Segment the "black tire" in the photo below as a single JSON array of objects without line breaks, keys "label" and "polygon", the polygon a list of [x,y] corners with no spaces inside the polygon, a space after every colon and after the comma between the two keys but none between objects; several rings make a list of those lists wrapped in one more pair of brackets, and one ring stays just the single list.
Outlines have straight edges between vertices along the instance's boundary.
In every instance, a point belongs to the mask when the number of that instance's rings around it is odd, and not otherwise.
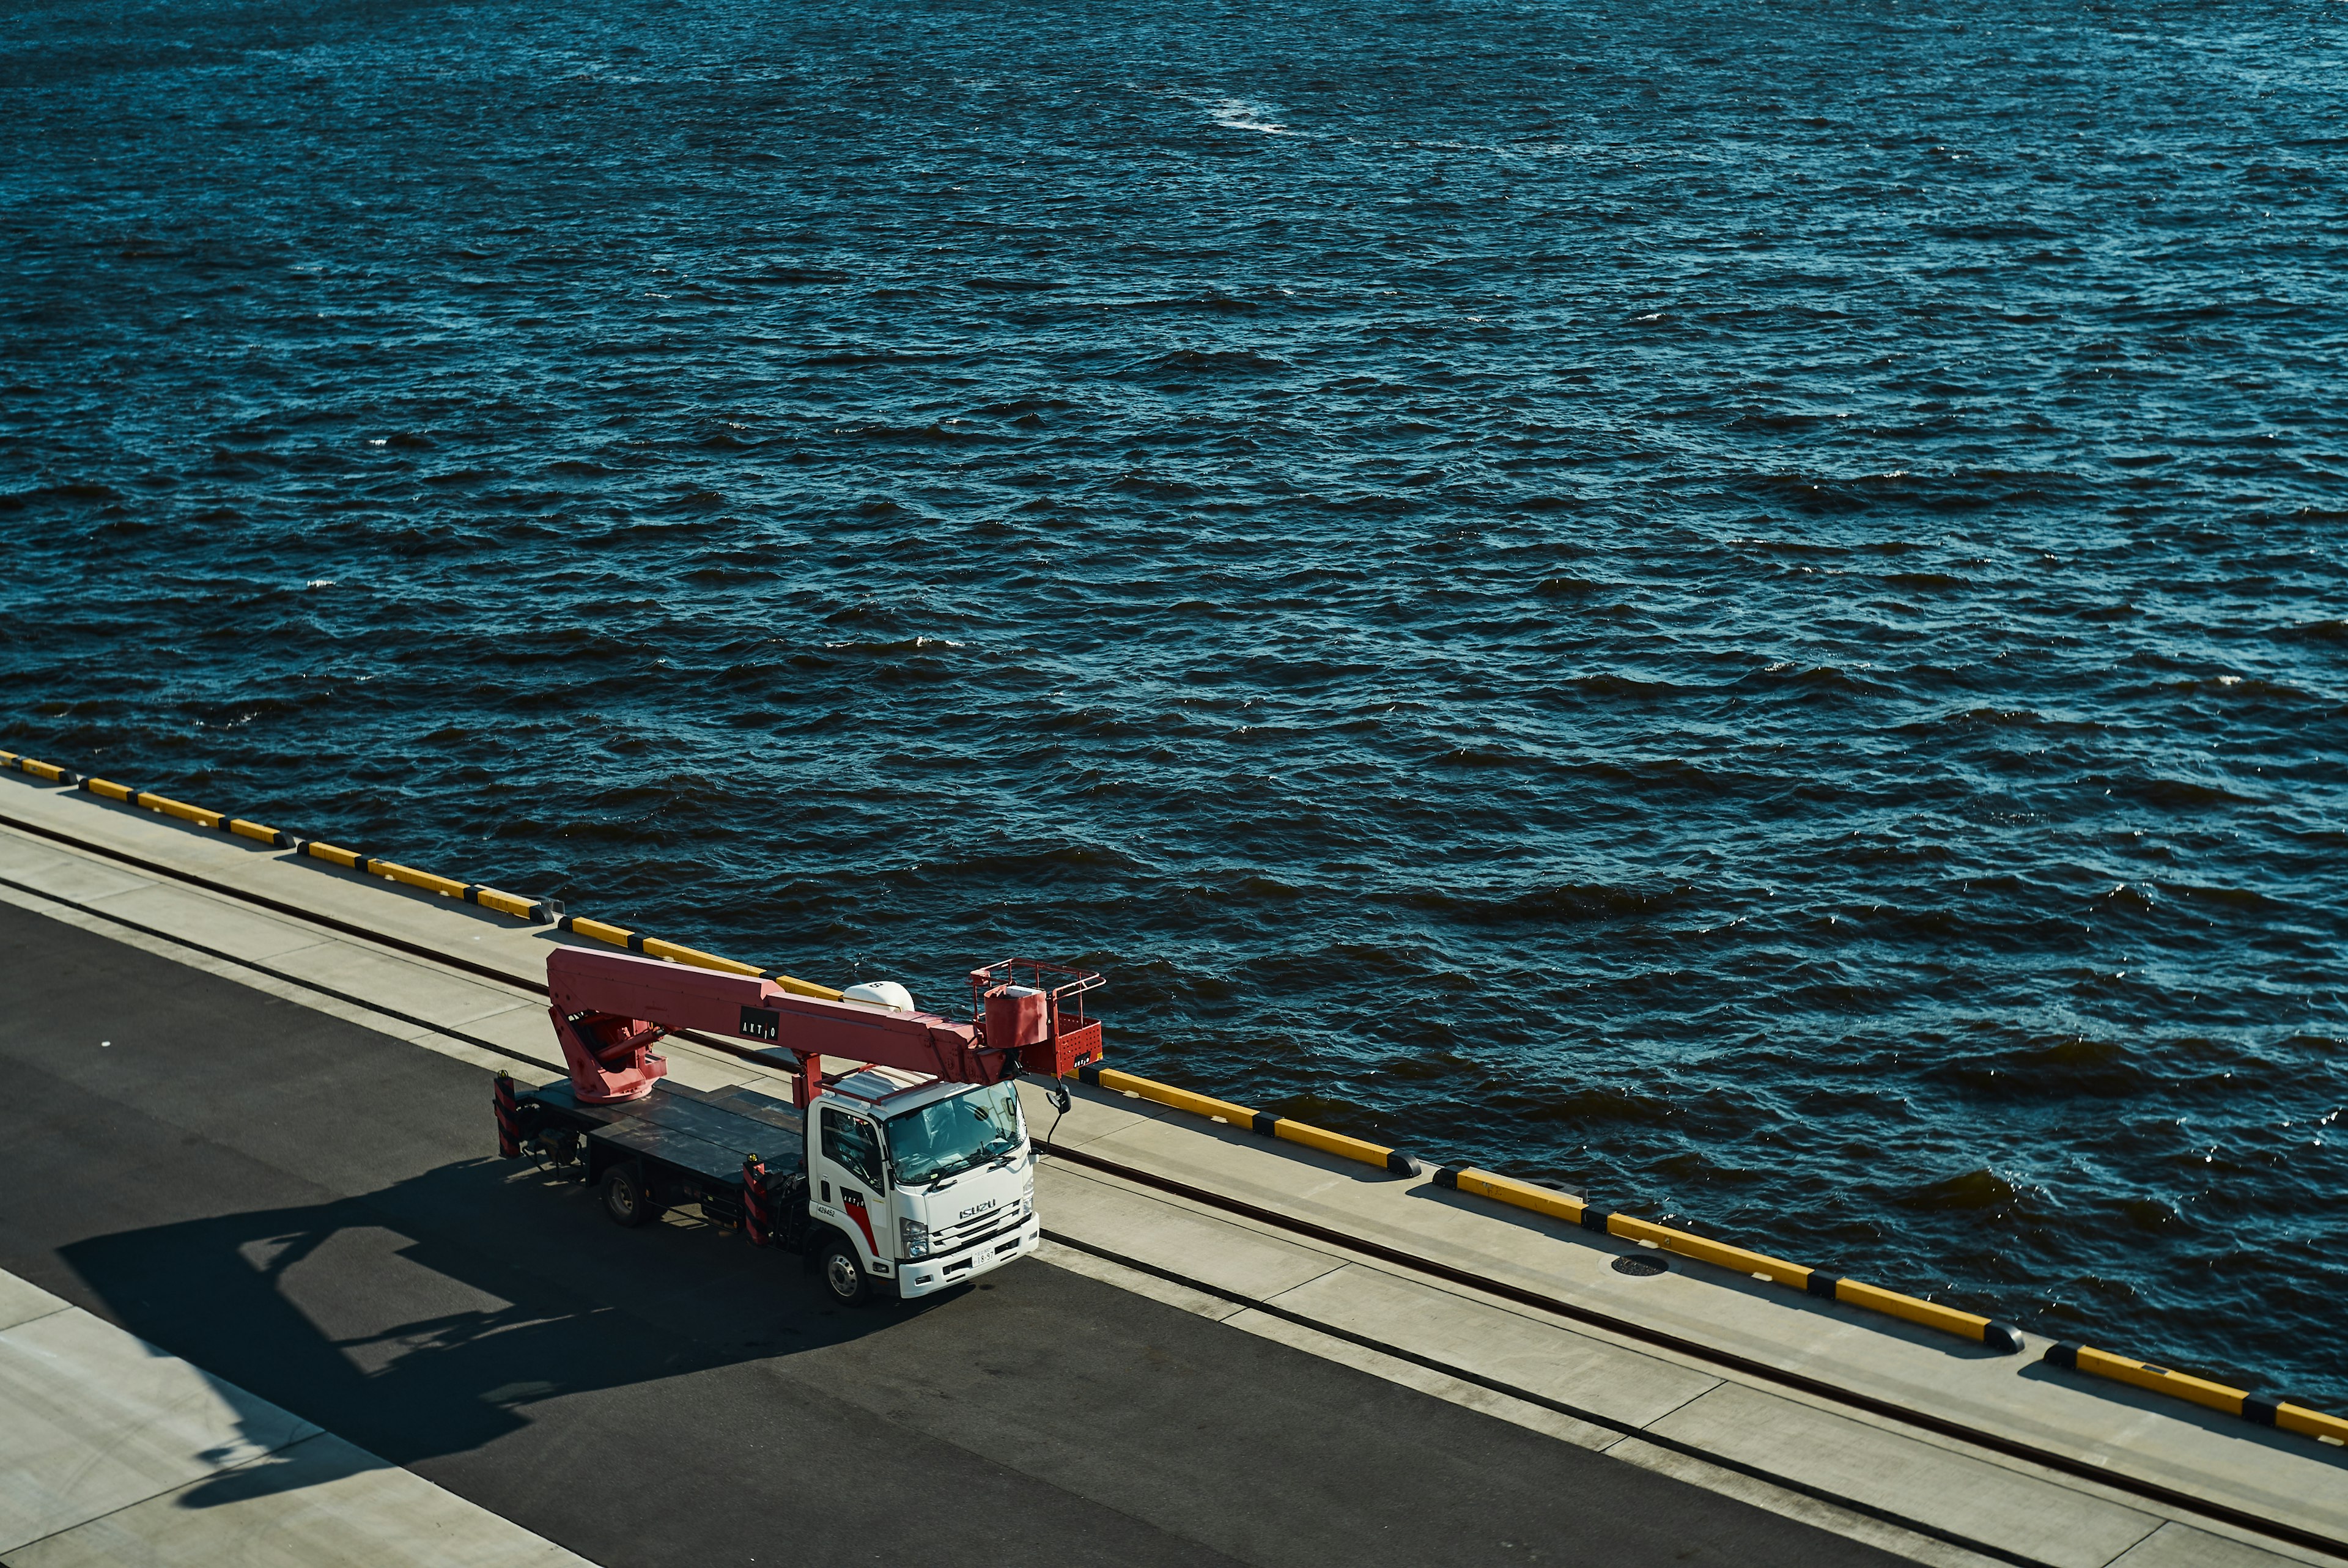
[{"label": "black tire", "polygon": [[602,1205],[605,1213],[615,1223],[624,1227],[633,1228],[648,1222],[657,1212],[647,1193],[639,1173],[633,1167],[623,1165],[612,1169],[605,1177],[602,1188]]},{"label": "black tire", "polygon": [[820,1253],[818,1271],[828,1295],[839,1306],[853,1307],[864,1306],[872,1299],[871,1281],[861,1266],[852,1245],[845,1237],[835,1235]]}]

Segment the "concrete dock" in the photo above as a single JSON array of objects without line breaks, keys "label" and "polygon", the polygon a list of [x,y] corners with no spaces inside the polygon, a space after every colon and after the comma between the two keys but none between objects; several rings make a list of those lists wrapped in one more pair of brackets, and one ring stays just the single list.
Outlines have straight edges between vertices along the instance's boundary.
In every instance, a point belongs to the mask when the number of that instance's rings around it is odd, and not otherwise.
[{"label": "concrete dock", "polygon": [[583,1560],[21,1279],[0,1275],[0,1550],[15,1568],[108,1568],[129,1563],[233,1563],[261,1568],[423,1558],[489,1568],[579,1568]]},{"label": "concrete dock", "polygon": [[[1680,1259],[1653,1276],[1612,1268],[1634,1245],[1089,1088],[1063,1122],[1034,1098],[1030,1124],[1060,1148],[1038,1178],[1046,1251],[957,1297],[840,1314],[796,1265],[685,1215],[624,1234],[592,1212],[592,1194],[490,1153],[488,1072],[561,1075],[540,994],[551,930],[14,777],[0,777],[0,1044],[15,1092],[0,1153],[0,1265],[31,1295],[143,1344],[420,1488],[416,1516],[453,1522],[360,1556],[334,1556],[335,1497],[279,1460],[273,1508],[306,1522],[281,1561],[545,1562],[931,1561],[980,1533],[990,1560],[1074,1562],[1910,1562],[2148,1567],[2348,1562],[2348,1452],[2158,1398],[1993,1352]],[[67,1546],[98,1502],[28,1503],[0,1480],[0,1563],[80,1562]],[[147,1529],[149,1562],[270,1561],[221,1543],[267,1537],[270,1514],[246,1531]],[[672,1075],[702,1089],[774,1077],[755,1063],[671,1041]],[[0,1328],[0,1430],[17,1398]],[[164,1521],[184,1477],[137,1501]],[[97,1421],[83,1435],[95,1460],[118,1443]]]}]

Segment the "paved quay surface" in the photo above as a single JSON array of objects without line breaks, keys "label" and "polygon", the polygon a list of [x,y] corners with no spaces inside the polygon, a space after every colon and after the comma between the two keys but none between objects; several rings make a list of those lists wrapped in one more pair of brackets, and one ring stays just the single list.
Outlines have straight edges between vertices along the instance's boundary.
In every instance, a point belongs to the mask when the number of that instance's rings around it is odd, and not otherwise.
[{"label": "paved quay surface", "polygon": [[[1059,1334],[1090,1335],[1139,1301],[1368,1378],[1385,1389],[1514,1428],[1541,1452],[1566,1446],[1605,1463],[1576,1488],[1608,1499],[1623,1471],[1664,1477],[1928,1563],[2244,1568],[2339,1559],[2092,1480],[2131,1476],[2334,1538],[2348,1538],[2348,1470],[2339,1450],[2036,1365],[2036,1352],[2008,1358],[1675,1259],[1668,1275],[1632,1280],[1607,1266],[1632,1246],[1082,1087],[1076,1109],[1059,1124],[1033,1099],[1030,1118],[1066,1147],[1627,1321],[2072,1460],[2074,1471],[2054,1470],[1730,1369],[1705,1355],[1680,1355],[1057,1159],[1043,1164],[1038,1194],[1058,1279],[1106,1291]],[[541,998],[526,990],[555,934],[133,812],[0,775],[0,816],[73,835],[73,845],[0,827],[0,901],[87,932],[126,962],[144,948],[175,976],[207,970],[237,996],[359,1026],[355,1038],[408,1040],[401,1054],[449,1066],[485,1101],[485,1067],[533,1074],[494,1050],[518,1051],[560,1072]],[[1240,1508],[1250,1488],[1292,1489],[1289,1472],[1247,1469],[1231,1492],[1173,1450],[1119,1460],[1112,1508],[1162,1483],[1210,1508]],[[672,1075],[703,1088],[767,1077],[758,1065],[671,1041]],[[602,1392],[524,1377],[490,1386],[526,1418]],[[1150,1413],[1171,1430],[1254,1392],[1218,1388]],[[486,1112],[461,1110],[442,1171],[486,1152]],[[351,1332],[344,1358],[364,1368],[402,1337],[396,1323]],[[732,1348],[806,1369],[805,1348],[848,1352],[811,1338]],[[634,1240],[595,1220],[579,1247],[585,1262]],[[305,1245],[288,1281],[353,1245],[338,1229],[333,1245]],[[481,1328],[518,1349],[553,1317]],[[304,1070],[290,1060],[265,1070],[271,1094],[293,1093]],[[1043,1476],[1056,1485],[1095,1463],[1085,1449]],[[1033,1271],[1023,1266],[983,1296],[990,1311]],[[538,1245],[544,1214],[525,1206],[519,1245]],[[1317,1464],[1354,1465],[1344,1448],[1308,1447]],[[1570,1532],[1529,1541],[1553,1554],[1582,1540]],[[376,1186],[335,1190],[381,1206]],[[328,1322],[289,1286],[305,1321]],[[144,867],[106,858],[102,847],[139,856]],[[386,1361],[370,1386],[400,1388]],[[1110,1380],[1092,1399],[1128,1398]],[[1255,1562],[1283,1559],[1216,1544]],[[727,1252],[730,1237],[691,1237]],[[1369,1487],[1376,1501],[1411,1494]],[[1606,1537],[1607,1561],[1630,1548]]]},{"label": "paved quay surface", "polygon": [[0,1266],[598,1563],[929,1561],[983,1541],[985,1561],[1123,1563],[1572,1562],[1864,1564],[1894,1561],[1879,1551],[1035,1261],[927,1309],[834,1310],[794,1262],[687,1222],[624,1234],[599,1216],[585,1189],[549,1184],[480,1153],[489,1132],[482,1074],[461,1063],[15,908],[0,908],[12,1133],[0,1155]]},{"label": "paved quay surface", "polygon": [[0,1272],[0,1551],[14,1568],[119,1568],[125,1564],[237,1564],[241,1568],[308,1568],[344,1563],[378,1568],[586,1568],[581,1558],[5,1272]]}]

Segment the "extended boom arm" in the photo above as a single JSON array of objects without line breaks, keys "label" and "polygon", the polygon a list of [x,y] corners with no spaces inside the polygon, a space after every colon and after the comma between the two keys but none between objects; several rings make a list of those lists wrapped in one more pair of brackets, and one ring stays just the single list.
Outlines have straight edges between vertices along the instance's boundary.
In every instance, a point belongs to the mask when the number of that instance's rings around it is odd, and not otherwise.
[{"label": "extended boom arm", "polygon": [[[989,1041],[986,1030],[932,1015],[858,1001],[834,1001],[787,993],[769,981],[654,959],[560,946],[548,954],[551,1013],[580,1102],[605,1102],[642,1097],[667,1068],[650,1048],[670,1031],[692,1030],[773,1048],[790,1056],[799,1079],[798,1103],[807,1105],[818,1089],[823,1056],[910,1070],[953,1082],[994,1083],[1017,1073],[1022,1064],[1052,1075],[1065,1071],[1056,1013],[1030,1008],[1015,1027],[996,1028],[1004,1039]],[[1098,1027],[1081,1030],[1088,1055],[1098,1055]],[[985,1010],[988,1024],[995,1023],[1000,1002]]]}]

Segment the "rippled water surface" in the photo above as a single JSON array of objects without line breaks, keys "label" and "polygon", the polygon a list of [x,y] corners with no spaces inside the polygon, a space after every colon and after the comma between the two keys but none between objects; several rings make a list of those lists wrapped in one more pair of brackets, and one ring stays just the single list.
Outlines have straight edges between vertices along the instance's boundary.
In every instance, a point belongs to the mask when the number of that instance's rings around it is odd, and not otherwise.
[{"label": "rippled water surface", "polygon": [[1099,965],[1120,1063],[1428,1153],[1565,1183],[1618,1204],[2022,1321],[2340,1405],[2343,1234],[2348,570],[2348,57],[2336,5],[1221,5],[327,4],[30,5],[0,29],[0,743],[828,979],[892,975],[949,1006],[969,961],[1034,951]]}]

